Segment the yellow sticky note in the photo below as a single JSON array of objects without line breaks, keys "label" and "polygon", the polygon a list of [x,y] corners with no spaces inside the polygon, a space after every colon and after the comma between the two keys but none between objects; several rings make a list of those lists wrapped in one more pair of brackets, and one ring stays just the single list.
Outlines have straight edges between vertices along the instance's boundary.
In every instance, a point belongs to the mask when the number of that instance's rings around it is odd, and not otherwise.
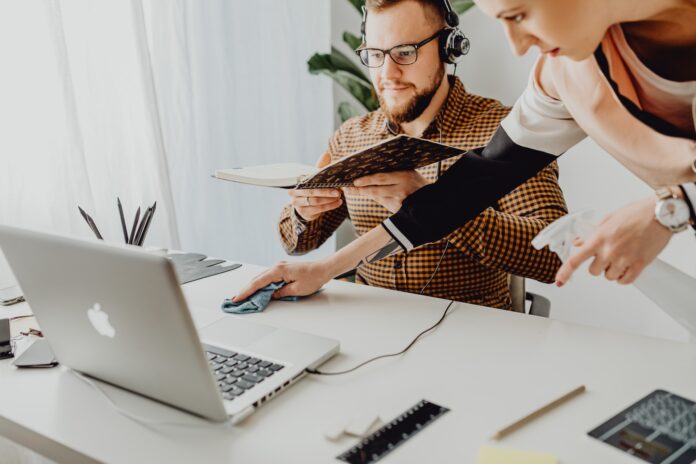
[{"label": "yellow sticky note", "polygon": [[543,453],[526,452],[485,446],[479,449],[477,464],[558,464],[557,458],[549,454]]}]

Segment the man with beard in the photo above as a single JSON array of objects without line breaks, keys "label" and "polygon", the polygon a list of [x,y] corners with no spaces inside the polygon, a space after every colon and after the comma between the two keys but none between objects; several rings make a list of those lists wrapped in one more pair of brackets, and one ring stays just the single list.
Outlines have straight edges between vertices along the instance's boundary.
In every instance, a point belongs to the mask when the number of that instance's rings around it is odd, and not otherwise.
[{"label": "man with beard", "polygon": [[[485,145],[509,110],[497,101],[468,93],[458,77],[446,75],[442,35],[448,33],[443,0],[367,0],[363,44],[357,51],[370,76],[379,98],[380,109],[345,122],[331,138],[328,149],[318,162],[320,167],[398,134],[420,137],[467,150]],[[357,269],[356,281],[376,286],[510,310],[511,302],[508,280],[510,274],[552,283],[561,262],[549,249],[535,250],[530,243],[536,234],[568,211],[558,183],[558,166],[554,163],[471,221],[442,240],[364,264]],[[290,254],[303,254],[323,244],[348,216],[359,235],[366,233],[398,210],[406,197],[423,186],[433,182],[456,161],[456,157],[416,170],[372,175],[356,180],[353,187],[338,189],[290,190],[291,204],[284,208],[278,223],[283,247]],[[282,297],[282,288],[275,296]]]}]

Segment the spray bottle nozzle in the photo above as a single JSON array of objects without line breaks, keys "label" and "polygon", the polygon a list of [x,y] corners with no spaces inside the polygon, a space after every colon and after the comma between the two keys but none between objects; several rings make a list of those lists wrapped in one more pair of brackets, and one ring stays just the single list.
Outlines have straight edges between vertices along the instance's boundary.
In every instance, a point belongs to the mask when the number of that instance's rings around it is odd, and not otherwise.
[{"label": "spray bottle nozzle", "polygon": [[577,239],[584,239],[594,230],[595,226],[591,220],[594,212],[590,210],[586,210],[569,214],[555,221],[542,230],[531,242],[536,249],[541,249],[546,246],[558,255],[562,262],[566,261],[570,255],[573,244]]}]

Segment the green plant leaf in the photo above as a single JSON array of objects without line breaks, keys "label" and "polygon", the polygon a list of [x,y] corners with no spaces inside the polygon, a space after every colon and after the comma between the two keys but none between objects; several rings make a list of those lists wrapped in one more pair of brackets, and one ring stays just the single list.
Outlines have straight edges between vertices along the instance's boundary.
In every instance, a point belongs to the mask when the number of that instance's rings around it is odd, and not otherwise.
[{"label": "green plant leaf", "polygon": [[316,54],[311,57],[308,62],[308,68],[310,73],[315,74],[324,74],[328,76],[354,96],[369,112],[378,108],[379,104],[374,90],[369,80],[359,68],[342,53],[333,47],[331,54]]},{"label": "green plant leaf", "polygon": [[353,117],[358,115],[357,111],[353,108],[351,104],[347,102],[341,102],[338,106],[337,111],[340,117],[342,123]]},{"label": "green plant leaf", "polygon": [[465,12],[469,9],[474,6],[474,0],[451,0],[451,5],[453,10],[459,15],[463,14]]},{"label": "green plant leaf", "polygon": [[343,41],[347,44],[350,49],[354,50],[361,46],[362,44],[362,39],[359,37],[347,31],[343,33]]},{"label": "green plant leaf", "polygon": [[335,47],[332,47],[331,52],[331,59],[336,68],[353,74],[369,83],[369,79],[362,70],[365,69],[358,65],[346,55]]},{"label": "green plant leaf", "polygon": [[365,0],[348,0],[356,9],[361,15],[362,17],[362,6],[364,6],[365,2]]}]

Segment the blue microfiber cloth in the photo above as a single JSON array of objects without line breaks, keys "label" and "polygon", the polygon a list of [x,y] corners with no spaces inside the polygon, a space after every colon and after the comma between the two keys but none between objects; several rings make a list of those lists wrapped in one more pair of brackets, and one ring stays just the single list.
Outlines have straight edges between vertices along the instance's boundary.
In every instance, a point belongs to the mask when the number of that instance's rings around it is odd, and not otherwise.
[{"label": "blue microfiber cloth", "polygon": [[[282,281],[272,283],[265,287],[257,291],[245,300],[238,302],[234,302],[230,299],[225,299],[222,305],[222,310],[228,313],[241,314],[253,313],[260,312],[266,309],[271,300],[273,292],[283,287],[286,283]],[[279,299],[283,301],[296,301],[302,298],[301,296],[289,296]]]}]

